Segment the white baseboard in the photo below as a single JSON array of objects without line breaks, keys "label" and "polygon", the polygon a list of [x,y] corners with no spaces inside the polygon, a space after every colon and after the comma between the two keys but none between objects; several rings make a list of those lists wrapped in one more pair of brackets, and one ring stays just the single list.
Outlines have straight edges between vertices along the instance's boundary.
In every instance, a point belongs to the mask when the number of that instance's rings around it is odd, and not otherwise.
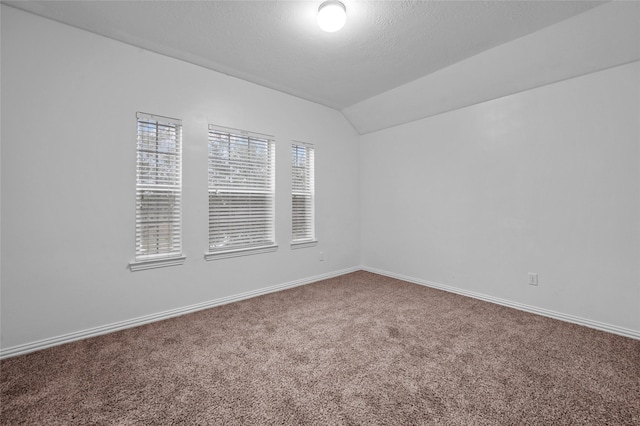
[{"label": "white baseboard", "polygon": [[426,280],[419,279],[403,275],[364,266],[360,266],[362,270],[381,275],[449,292],[485,301],[531,313],[576,324],[611,333],[635,339],[640,340],[640,331],[591,320],[571,315],[553,311],[503,299],[450,286]]},{"label": "white baseboard", "polygon": [[105,334],[154,322],[230,303],[327,279],[361,270],[469,297],[560,320],[600,330],[635,339],[640,340],[640,331],[634,330],[557,312],[462,289],[438,283],[364,266],[359,266],[336,271],[242,293],[192,305],[93,328],[45,339],[0,350],[0,359],[21,355],[50,347]]},{"label": "white baseboard", "polygon": [[0,359],[21,355],[50,347],[72,342],[150,323],[206,309],[287,289],[335,277],[360,270],[360,267],[353,267],[297,280],[264,288],[246,292],[196,304],[114,323],[62,335],[4,349],[0,349]]}]

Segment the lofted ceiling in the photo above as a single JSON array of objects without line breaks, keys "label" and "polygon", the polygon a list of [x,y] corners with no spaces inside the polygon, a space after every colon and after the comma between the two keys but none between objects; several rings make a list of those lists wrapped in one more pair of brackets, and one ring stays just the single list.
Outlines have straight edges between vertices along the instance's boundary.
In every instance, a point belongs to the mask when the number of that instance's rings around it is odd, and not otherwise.
[{"label": "lofted ceiling", "polygon": [[343,0],[348,14],[346,26],[337,33],[324,33],[314,21],[320,1],[2,1],[8,5],[133,45],[186,61],[343,111],[348,108],[481,53],[601,5],[599,1],[368,1]]}]

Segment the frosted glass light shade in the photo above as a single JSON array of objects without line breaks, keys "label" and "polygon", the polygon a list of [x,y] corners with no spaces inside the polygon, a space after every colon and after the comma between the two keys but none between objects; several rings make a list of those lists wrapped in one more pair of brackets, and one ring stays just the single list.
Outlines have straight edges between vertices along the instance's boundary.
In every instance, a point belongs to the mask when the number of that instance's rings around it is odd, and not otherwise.
[{"label": "frosted glass light shade", "polygon": [[341,29],[344,25],[346,21],[346,8],[342,2],[330,0],[322,3],[319,8],[317,18],[317,22],[321,29],[327,32],[335,32]]}]

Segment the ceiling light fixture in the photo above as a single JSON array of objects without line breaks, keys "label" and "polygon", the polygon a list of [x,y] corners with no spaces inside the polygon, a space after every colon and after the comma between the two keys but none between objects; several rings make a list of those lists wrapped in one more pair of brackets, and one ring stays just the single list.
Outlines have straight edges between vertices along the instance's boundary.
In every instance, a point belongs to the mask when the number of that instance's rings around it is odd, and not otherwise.
[{"label": "ceiling light fixture", "polygon": [[335,32],[341,29],[344,25],[346,21],[346,9],[343,3],[339,1],[329,0],[324,2],[319,6],[317,18],[317,22],[321,29],[327,32]]}]

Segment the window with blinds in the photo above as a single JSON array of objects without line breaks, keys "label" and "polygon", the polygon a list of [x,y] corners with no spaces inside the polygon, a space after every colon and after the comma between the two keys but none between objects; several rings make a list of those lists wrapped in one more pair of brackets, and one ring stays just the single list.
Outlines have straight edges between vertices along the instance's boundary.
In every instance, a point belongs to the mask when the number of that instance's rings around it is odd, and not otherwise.
[{"label": "window with blinds", "polygon": [[273,137],[249,132],[209,125],[208,156],[209,222],[209,251],[205,257],[209,260],[216,258],[272,250],[276,248],[274,230],[275,145]]},{"label": "window with blinds", "polygon": [[[181,120],[137,112],[136,222],[136,246],[135,261],[130,265],[132,270],[182,263],[181,246]],[[173,261],[163,262],[169,258]]]},{"label": "window with blinds", "polygon": [[314,147],[309,144],[295,142],[292,146],[291,156],[292,176],[292,245],[296,244],[315,243],[314,214]]}]

